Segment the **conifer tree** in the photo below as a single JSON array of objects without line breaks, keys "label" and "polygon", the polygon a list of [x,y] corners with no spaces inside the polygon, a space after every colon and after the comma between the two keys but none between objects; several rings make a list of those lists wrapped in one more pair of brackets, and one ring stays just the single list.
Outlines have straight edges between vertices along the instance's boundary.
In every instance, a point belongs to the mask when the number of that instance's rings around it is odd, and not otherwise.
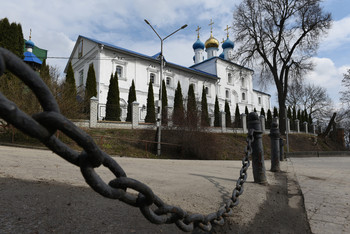
[{"label": "conifer tree", "polygon": [[74,72],[73,70],[71,60],[68,64],[68,65],[65,82],[64,85],[65,90],[67,91],[68,95],[75,99],[76,99],[77,93],[75,82]]},{"label": "conifer tree", "polygon": [[310,127],[311,126],[313,122],[312,117],[310,112],[308,119],[308,123]]},{"label": "conifer tree", "polygon": [[257,111],[255,107],[254,107],[253,111],[256,113],[257,113]]},{"label": "conifer tree", "polygon": [[85,95],[88,100],[92,97],[96,97],[97,96],[96,81],[96,79],[94,67],[92,62],[89,66],[85,88]]},{"label": "conifer tree", "polygon": [[292,119],[295,120],[297,119],[296,110],[295,106],[293,106],[292,111]]},{"label": "conifer tree", "polygon": [[301,120],[301,124],[303,124],[305,121],[305,111],[301,111],[301,117],[300,115]]},{"label": "conifer tree", "polygon": [[85,113],[89,113],[90,111],[90,98],[93,97],[97,97],[96,80],[95,72],[94,67],[92,62],[89,66],[86,83],[85,88],[85,95],[84,99],[85,109],[84,107]]},{"label": "conifer tree", "polygon": [[225,117],[226,127],[232,127],[231,115],[230,111],[229,102],[228,104],[227,100],[225,100]]},{"label": "conifer tree", "polygon": [[301,117],[300,108],[297,113],[297,119],[298,119],[301,124],[302,122],[302,118]]},{"label": "conifer tree", "polygon": [[177,87],[175,91],[174,104],[174,109],[172,119],[173,119],[173,123],[177,125],[182,125],[184,120],[184,112],[183,99],[181,86],[179,81]]},{"label": "conifer tree", "polygon": [[266,127],[269,128],[271,127],[272,121],[272,114],[270,109],[268,109],[267,114],[266,123]]},{"label": "conifer tree", "polygon": [[[249,112],[248,108],[246,107],[248,106],[245,106],[245,110],[246,118],[248,118]],[[248,122],[248,121],[247,120],[247,122]]]},{"label": "conifer tree", "polygon": [[188,91],[187,110],[187,115],[186,115],[188,126],[196,126],[197,124],[198,119],[196,118],[198,117],[196,100],[194,90],[194,85],[190,83]]},{"label": "conifer tree", "polygon": [[216,96],[215,102],[214,113],[214,127],[220,127],[220,115],[219,104],[217,94]]},{"label": "conifer tree", "polygon": [[50,69],[48,65],[46,65],[46,60],[43,60],[43,62],[41,66],[40,73],[39,71],[40,75],[40,76],[44,81],[49,88],[51,88],[50,85],[51,84]]},{"label": "conifer tree", "polygon": [[162,124],[165,124],[166,125],[168,121],[168,111],[167,109],[168,105],[167,88],[166,90],[165,80],[163,80],[162,83],[162,115],[161,113],[162,120]]},{"label": "conifer tree", "polygon": [[278,111],[276,107],[274,107],[273,112],[273,116],[274,118],[279,117]]},{"label": "conifer tree", "polygon": [[117,77],[113,76],[113,74],[111,74],[108,92],[107,96],[106,111],[106,115],[105,119],[108,120],[116,121],[120,121],[120,113],[121,113],[120,109],[120,105],[119,90]]},{"label": "conifer tree", "polygon": [[243,127],[241,125],[241,116],[238,104],[236,104],[235,115],[235,127],[239,128]]},{"label": "conifer tree", "polygon": [[153,87],[152,82],[149,82],[148,92],[147,103],[147,111],[145,119],[146,124],[147,123],[155,123],[156,121],[155,111],[154,96]]},{"label": "conifer tree", "polygon": [[260,115],[264,116],[266,119],[266,115],[263,107],[262,106],[260,113]]},{"label": "conifer tree", "polygon": [[287,114],[287,119],[288,117],[291,121],[292,117],[292,111],[290,107],[288,107]]},{"label": "conifer tree", "polygon": [[24,42],[22,28],[20,24],[12,23],[10,24],[9,20],[6,18],[4,18],[0,20],[0,47],[6,48],[17,56],[21,58],[23,58],[23,44]]},{"label": "conifer tree", "polygon": [[127,114],[126,121],[132,121],[132,104],[135,100],[136,102],[136,91],[135,87],[134,80],[132,80],[132,83],[129,89],[128,99]]},{"label": "conifer tree", "polygon": [[205,127],[210,125],[209,118],[208,110],[207,97],[204,85],[202,91],[201,108],[201,126],[203,126]]},{"label": "conifer tree", "polygon": [[310,122],[308,120],[308,116],[309,116],[306,109],[304,111],[304,122],[308,122],[306,123]]}]

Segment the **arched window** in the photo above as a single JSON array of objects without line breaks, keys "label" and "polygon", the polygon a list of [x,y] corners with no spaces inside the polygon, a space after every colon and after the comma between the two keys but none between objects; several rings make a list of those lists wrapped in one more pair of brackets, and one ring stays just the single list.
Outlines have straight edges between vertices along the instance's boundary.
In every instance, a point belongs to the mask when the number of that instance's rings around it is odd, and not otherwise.
[{"label": "arched window", "polygon": [[154,73],[150,73],[150,81],[153,85],[155,82],[155,74]]},{"label": "arched window", "polygon": [[118,76],[118,79],[122,78],[122,75],[123,67],[119,65],[117,66],[116,67],[116,72]]},{"label": "arched window", "polygon": [[226,99],[229,99],[230,97],[230,92],[231,91],[227,90],[225,92]]},{"label": "arched window", "polygon": [[230,84],[234,83],[232,81],[232,74],[230,73],[228,73],[228,83]]},{"label": "arched window", "polygon": [[241,86],[244,87],[245,87],[245,78],[243,76],[241,79]]},{"label": "arched window", "polygon": [[246,99],[245,93],[242,93],[242,101],[245,101]]},{"label": "arched window", "polygon": [[209,87],[205,87],[205,91],[206,95],[209,95]]}]

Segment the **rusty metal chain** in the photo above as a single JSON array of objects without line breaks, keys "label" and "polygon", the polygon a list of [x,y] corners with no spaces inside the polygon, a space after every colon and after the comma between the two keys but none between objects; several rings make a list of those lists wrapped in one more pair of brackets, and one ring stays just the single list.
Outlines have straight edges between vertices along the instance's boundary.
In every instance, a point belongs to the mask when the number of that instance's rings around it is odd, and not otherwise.
[{"label": "rusty metal chain", "polygon": [[[175,223],[178,228],[186,232],[192,231],[196,227],[209,232],[212,228],[212,224],[220,225],[224,225],[224,218],[233,215],[233,207],[238,205],[239,201],[239,197],[243,192],[243,185],[247,178],[247,170],[250,165],[249,157],[252,153],[252,146],[254,130],[249,130],[245,152],[239,177],[230,199],[221,207],[217,211],[207,215],[197,214],[191,214],[179,207],[168,205],[157,196],[153,192],[148,186],[137,180],[127,177],[125,172],[119,164],[107,154],[100,149],[89,135],[77,127],[69,120],[60,114],[58,105],[49,89],[37,73],[35,72],[20,59],[6,49],[0,48],[0,76],[4,73],[6,69],[10,71],[23,81],[34,93],[42,106],[43,112],[35,114],[31,117],[22,111],[12,102],[0,93],[0,117],[20,130],[30,136],[39,140],[55,153],[69,162],[79,167],[85,180],[91,187],[95,191],[105,197],[113,199],[117,199],[134,207],[138,207],[146,219],[155,224],[166,224]],[[83,152],[78,152],[72,149],[55,137],[55,133],[58,129],[83,148]],[[94,169],[102,165],[105,166],[115,175],[116,179],[112,180],[108,184],[104,182]],[[132,189],[138,192],[138,195],[128,193],[126,189]]]}]

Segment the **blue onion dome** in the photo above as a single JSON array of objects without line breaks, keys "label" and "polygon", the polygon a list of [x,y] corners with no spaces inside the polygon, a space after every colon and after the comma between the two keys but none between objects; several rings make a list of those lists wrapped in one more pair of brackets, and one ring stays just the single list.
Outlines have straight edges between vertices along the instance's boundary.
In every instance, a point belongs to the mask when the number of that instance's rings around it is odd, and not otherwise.
[{"label": "blue onion dome", "polygon": [[28,48],[33,48],[34,47],[34,43],[30,40],[27,40],[25,43],[25,47]]},{"label": "blue onion dome", "polygon": [[222,48],[224,49],[229,48],[233,49],[234,48],[234,44],[233,41],[231,41],[228,37],[227,40],[222,44]]},{"label": "blue onion dome", "polygon": [[223,59],[224,59],[224,52],[223,52],[218,56]]},{"label": "blue onion dome", "polygon": [[208,48],[213,48],[211,47],[218,48],[219,46],[219,42],[216,38],[211,35],[209,39],[205,42],[205,47]]},{"label": "blue onion dome", "polygon": [[200,39],[196,39],[198,40],[193,44],[193,50],[199,49],[200,47],[200,49],[204,49],[204,44],[201,40],[200,42]]}]

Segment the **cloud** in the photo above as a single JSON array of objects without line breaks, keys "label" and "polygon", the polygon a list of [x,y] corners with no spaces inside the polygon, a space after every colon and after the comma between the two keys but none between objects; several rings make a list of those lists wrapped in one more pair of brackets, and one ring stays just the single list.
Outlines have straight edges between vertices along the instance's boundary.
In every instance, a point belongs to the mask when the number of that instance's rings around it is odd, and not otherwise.
[{"label": "cloud", "polygon": [[350,16],[348,16],[338,21],[334,21],[332,26],[328,33],[328,34],[322,42],[320,47],[320,51],[330,51],[334,49],[350,43],[350,26],[349,28],[350,22]]},{"label": "cloud", "polygon": [[328,93],[334,102],[339,102],[339,93],[341,89],[341,83],[344,73],[346,73],[347,69],[350,69],[350,64],[339,67],[337,67],[331,59],[327,58],[322,58],[314,57],[311,59],[315,66],[314,70],[310,72],[305,76],[306,82],[307,82],[323,87],[327,89]]}]

